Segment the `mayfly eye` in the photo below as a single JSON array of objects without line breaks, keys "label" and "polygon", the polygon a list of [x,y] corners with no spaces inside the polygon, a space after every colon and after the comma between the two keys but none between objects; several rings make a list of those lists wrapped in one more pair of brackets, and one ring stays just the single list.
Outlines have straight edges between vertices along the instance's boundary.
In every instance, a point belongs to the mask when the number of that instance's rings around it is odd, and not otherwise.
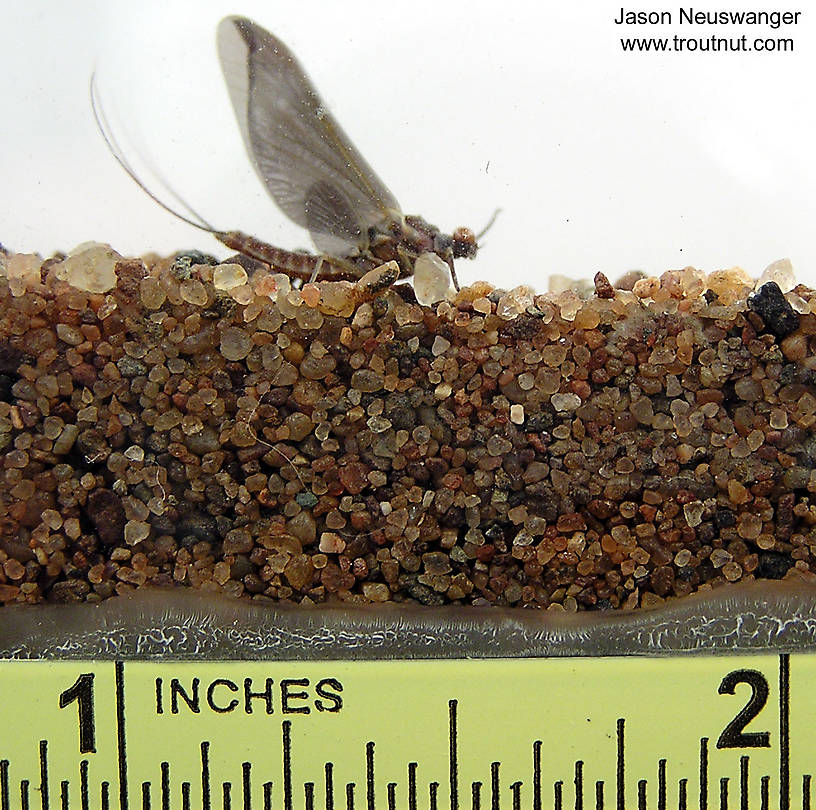
[{"label": "mayfly eye", "polygon": [[455,230],[452,237],[453,247],[453,253],[455,258],[471,258],[475,256],[478,248],[476,236],[472,230],[466,227],[460,227]]}]

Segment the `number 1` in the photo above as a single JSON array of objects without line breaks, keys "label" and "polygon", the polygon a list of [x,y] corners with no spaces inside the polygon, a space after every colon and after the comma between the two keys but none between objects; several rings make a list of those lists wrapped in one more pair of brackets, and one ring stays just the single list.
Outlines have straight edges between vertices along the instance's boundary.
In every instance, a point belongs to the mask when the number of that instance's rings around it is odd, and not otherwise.
[{"label": "number 1", "polygon": [[78,704],[79,728],[79,747],[80,753],[95,753],[95,734],[93,684],[94,673],[85,673],[80,675],[72,686],[62,692],[59,697],[59,707],[64,708],[76,700]]}]

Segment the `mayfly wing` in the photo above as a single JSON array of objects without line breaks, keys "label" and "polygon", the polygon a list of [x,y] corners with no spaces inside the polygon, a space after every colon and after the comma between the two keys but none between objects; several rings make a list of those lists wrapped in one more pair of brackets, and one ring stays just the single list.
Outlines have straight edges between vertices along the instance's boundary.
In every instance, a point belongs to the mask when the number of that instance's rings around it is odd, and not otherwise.
[{"label": "mayfly wing", "polygon": [[218,48],[223,71],[246,147],[258,173],[273,198],[288,217],[308,229],[317,248],[329,254],[343,256],[366,244],[369,228],[401,215],[397,201],[361,155],[324,105],[302,68],[287,47],[270,33],[246,18],[228,16],[218,27]]}]

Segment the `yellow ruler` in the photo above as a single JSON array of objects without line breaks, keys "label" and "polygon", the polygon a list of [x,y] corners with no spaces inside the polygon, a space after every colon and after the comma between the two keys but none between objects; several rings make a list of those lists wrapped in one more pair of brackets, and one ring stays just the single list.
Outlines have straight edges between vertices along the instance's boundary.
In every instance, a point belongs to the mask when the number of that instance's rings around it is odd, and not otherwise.
[{"label": "yellow ruler", "polygon": [[216,810],[493,810],[721,808],[811,808],[811,775],[816,767],[816,653],[602,658],[322,662],[0,661],[0,810],[98,810]]}]

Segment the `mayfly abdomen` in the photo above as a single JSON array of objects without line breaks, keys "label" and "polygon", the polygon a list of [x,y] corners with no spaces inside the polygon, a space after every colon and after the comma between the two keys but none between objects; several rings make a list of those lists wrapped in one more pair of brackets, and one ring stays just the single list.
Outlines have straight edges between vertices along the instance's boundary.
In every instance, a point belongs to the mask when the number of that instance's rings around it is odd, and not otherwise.
[{"label": "mayfly abdomen", "polygon": [[263,262],[286,274],[306,282],[311,281],[317,272],[323,280],[355,280],[361,276],[361,270],[350,262],[330,256],[324,256],[281,249],[240,231],[228,231],[215,234],[221,243],[245,255]]}]

